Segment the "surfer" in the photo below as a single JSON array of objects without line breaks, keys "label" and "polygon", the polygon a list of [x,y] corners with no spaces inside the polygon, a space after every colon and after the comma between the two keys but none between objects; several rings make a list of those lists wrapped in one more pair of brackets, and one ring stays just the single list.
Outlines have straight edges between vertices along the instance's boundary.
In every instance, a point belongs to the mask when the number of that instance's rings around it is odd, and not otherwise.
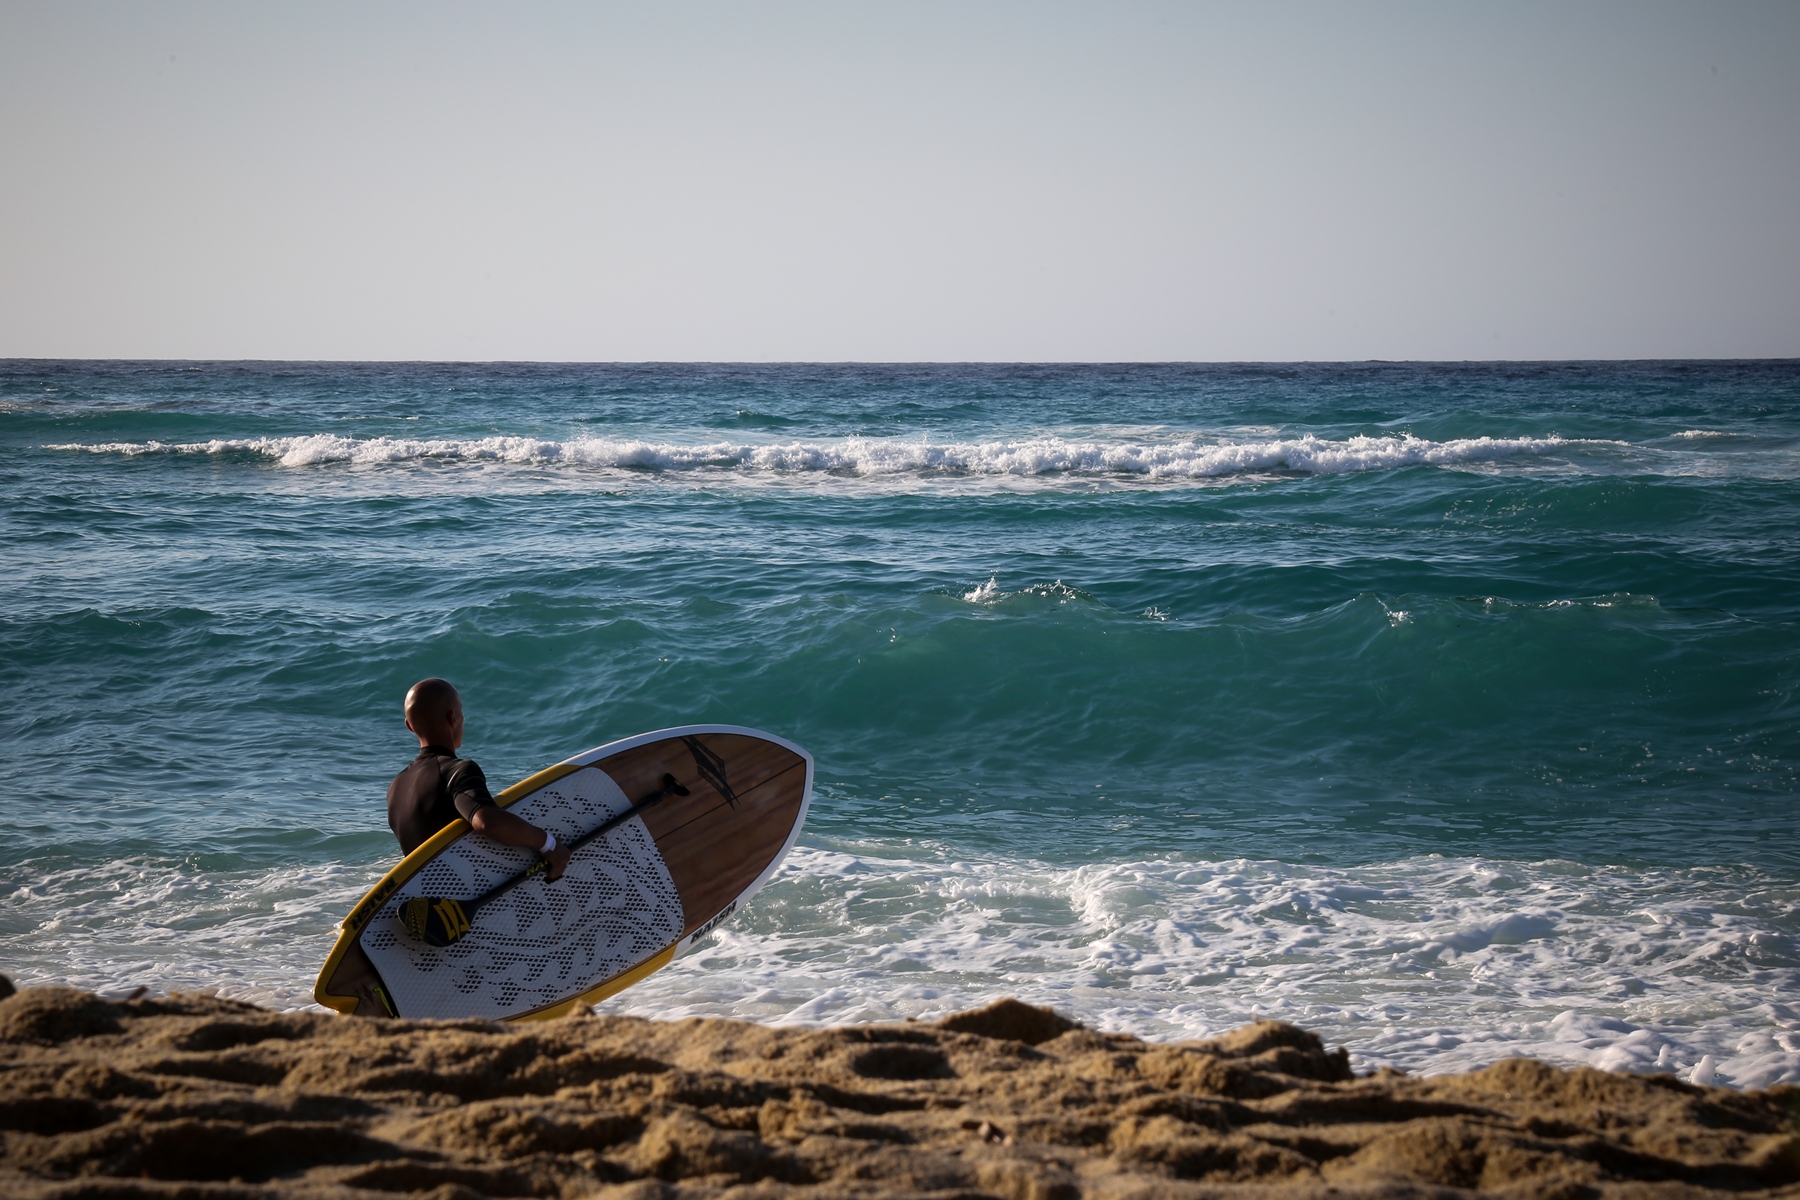
[{"label": "surfer", "polygon": [[477,832],[503,844],[536,850],[547,863],[546,880],[560,879],[572,852],[559,844],[554,836],[498,806],[488,789],[483,772],[475,762],[455,756],[463,736],[463,706],[455,687],[442,678],[428,678],[413,685],[404,700],[405,726],[419,738],[420,754],[391,782],[387,795],[389,825],[399,840],[404,855],[410,853],[459,816]]}]

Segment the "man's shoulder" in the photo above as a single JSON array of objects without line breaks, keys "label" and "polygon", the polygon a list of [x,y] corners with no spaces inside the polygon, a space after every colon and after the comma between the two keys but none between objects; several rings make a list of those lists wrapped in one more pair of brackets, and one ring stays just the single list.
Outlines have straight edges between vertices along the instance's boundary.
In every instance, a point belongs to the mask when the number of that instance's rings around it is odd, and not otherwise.
[{"label": "man's shoulder", "polygon": [[398,792],[416,796],[456,794],[475,789],[486,795],[488,785],[481,767],[475,760],[457,757],[453,752],[434,747],[424,750],[395,776],[388,789],[391,802]]},{"label": "man's shoulder", "polygon": [[453,786],[454,791],[458,785],[464,786],[480,783],[485,786],[485,775],[478,763],[471,759],[450,757],[442,761],[441,768],[445,781]]}]

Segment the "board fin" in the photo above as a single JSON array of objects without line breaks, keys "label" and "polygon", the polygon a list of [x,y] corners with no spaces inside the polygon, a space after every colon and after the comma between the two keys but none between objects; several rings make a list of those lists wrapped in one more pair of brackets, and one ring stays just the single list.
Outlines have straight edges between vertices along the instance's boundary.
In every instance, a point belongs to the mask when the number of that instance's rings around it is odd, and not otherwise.
[{"label": "board fin", "polygon": [[726,777],[724,760],[703,744],[697,737],[688,736],[681,738],[692,754],[698,772],[727,802],[731,808],[737,809],[738,799]]}]

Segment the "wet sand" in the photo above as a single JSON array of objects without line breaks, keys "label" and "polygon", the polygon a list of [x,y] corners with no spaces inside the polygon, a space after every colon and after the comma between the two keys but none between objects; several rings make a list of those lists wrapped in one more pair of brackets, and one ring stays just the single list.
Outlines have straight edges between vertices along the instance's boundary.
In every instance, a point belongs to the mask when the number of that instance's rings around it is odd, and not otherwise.
[{"label": "wet sand", "polygon": [[38,988],[0,999],[0,1194],[25,1200],[359,1198],[425,1193],[441,1200],[505,1197],[915,1196],[1052,1200],[1141,1197],[1449,1197],[1481,1192],[1557,1199],[1800,1194],[1800,1087],[1748,1093],[1513,1059],[1461,1076],[1352,1078],[1346,1057],[1298,1027],[1265,1021],[1212,1041],[1162,1045],[1077,1027],[1052,1012],[1009,1001],[937,1022],[811,1030],[702,1019],[665,1022],[588,1015],[540,1024],[381,1022],[270,1010],[202,996],[110,1001],[69,989]]}]

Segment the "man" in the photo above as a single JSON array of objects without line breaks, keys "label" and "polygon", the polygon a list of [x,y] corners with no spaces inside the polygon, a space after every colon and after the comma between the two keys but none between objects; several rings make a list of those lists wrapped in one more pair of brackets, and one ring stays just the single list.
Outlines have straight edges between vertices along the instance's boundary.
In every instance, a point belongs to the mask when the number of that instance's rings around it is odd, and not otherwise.
[{"label": "man", "polygon": [[548,881],[560,878],[571,856],[568,848],[558,845],[554,836],[496,805],[477,763],[455,756],[463,736],[463,707],[457,690],[443,678],[430,678],[413,685],[404,701],[405,726],[419,738],[420,754],[390,785],[387,796],[389,824],[407,855],[457,818],[466,820],[476,832],[503,844],[535,850],[546,860]]}]

